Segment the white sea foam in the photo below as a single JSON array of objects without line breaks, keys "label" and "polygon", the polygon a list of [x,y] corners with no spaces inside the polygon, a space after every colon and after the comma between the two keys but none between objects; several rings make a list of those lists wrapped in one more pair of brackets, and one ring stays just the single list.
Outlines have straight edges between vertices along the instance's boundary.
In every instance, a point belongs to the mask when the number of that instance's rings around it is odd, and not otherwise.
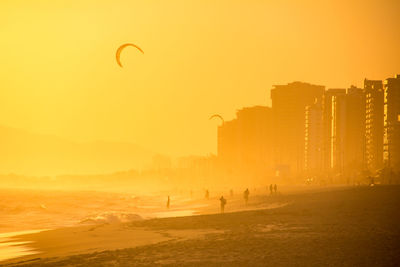
[{"label": "white sea foam", "polygon": [[83,224],[94,224],[113,223],[118,223],[136,221],[144,219],[140,216],[140,215],[132,213],[111,212],[105,212],[103,213],[97,214],[89,216],[83,219],[80,223]]}]

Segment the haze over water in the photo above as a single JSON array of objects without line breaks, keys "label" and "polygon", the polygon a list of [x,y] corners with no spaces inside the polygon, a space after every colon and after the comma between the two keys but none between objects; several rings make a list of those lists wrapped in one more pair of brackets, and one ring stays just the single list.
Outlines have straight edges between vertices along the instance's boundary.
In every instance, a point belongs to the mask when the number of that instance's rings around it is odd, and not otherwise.
[{"label": "haze over water", "polygon": [[397,266],[400,261],[400,217],[400,51],[400,0],[323,0],[246,0],[94,1],[2,0],[0,7],[0,265],[11,266],[256,266]]}]

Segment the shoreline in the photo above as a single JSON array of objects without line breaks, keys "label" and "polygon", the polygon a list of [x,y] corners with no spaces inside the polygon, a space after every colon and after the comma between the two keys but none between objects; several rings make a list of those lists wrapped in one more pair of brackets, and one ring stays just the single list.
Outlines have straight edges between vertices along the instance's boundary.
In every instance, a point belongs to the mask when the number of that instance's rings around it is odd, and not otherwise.
[{"label": "shoreline", "polygon": [[[21,240],[33,241],[34,246],[44,252],[39,254],[12,259],[0,263],[24,265],[23,261],[30,260],[30,264],[36,264],[45,266],[54,264],[62,266],[76,258],[90,265],[108,262],[109,257],[120,260],[137,259],[141,254],[146,264],[166,264],[170,261],[181,265],[190,264],[193,259],[188,255],[195,253],[196,264],[213,265],[217,262],[208,262],[207,256],[209,245],[218,251],[222,249],[221,255],[215,255],[220,265],[222,255],[227,255],[235,262],[240,262],[250,254],[254,256],[255,251],[269,249],[282,256],[282,249],[290,255],[299,250],[316,249],[311,241],[316,244],[341,247],[357,251],[365,246],[368,257],[386,256],[390,260],[396,257],[391,253],[375,248],[371,241],[379,241],[389,243],[393,251],[400,253],[399,246],[394,245],[392,237],[400,238],[400,227],[392,221],[394,212],[400,208],[400,186],[378,186],[372,188],[368,187],[337,189],[277,196],[259,196],[248,209],[220,214],[204,214],[182,217],[158,218],[119,224],[75,227],[58,229],[31,235],[19,236]],[[253,248],[245,253],[222,250],[226,245],[235,251],[243,247],[240,242],[249,242],[248,246]],[[260,205],[265,205],[267,201],[291,204],[271,209],[260,209]],[[330,255],[322,255],[329,260],[335,262]],[[368,211],[360,209],[367,204]],[[169,252],[167,254],[159,253],[160,250]],[[276,262],[277,265],[284,266],[281,262]],[[163,262],[164,257],[170,260]],[[73,237],[81,237],[80,241]],[[223,247],[215,247],[216,243]],[[270,246],[274,243],[278,248]],[[304,263],[310,263],[306,258]],[[332,252],[333,248],[325,252]],[[387,243],[381,245],[387,247]],[[68,249],[74,246],[74,250]],[[357,260],[350,256],[351,260]],[[193,251],[197,247],[197,252]]]},{"label": "shoreline", "polygon": [[[21,251],[21,256],[14,256],[1,260],[0,263],[11,263],[18,262],[20,258],[23,261],[30,261],[39,257],[55,257],[72,255],[76,252],[60,252],[54,253],[54,249],[51,249],[52,253],[40,252],[44,250],[49,249],[48,245],[44,245],[35,246],[35,244],[46,238],[52,239],[62,237],[61,243],[68,241],[68,235],[72,233],[79,233],[92,232],[100,229],[104,229],[103,234],[108,231],[113,232],[117,231],[126,225],[136,222],[126,222],[122,223],[91,223],[80,225],[60,227],[52,229],[36,230],[26,230],[2,233],[0,235],[8,236],[10,240],[4,241],[5,246],[8,241],[11,247],[17,245],[15,251]],[[184,239],[190,236],[195,237],[211,233],[216,231],[207,229],[199,231],[192,231],[188,233],[176,231],[169,231],[160,235],[149,235],[147,230],[142,231],[137,229],[133,234],[142,237],[146,240],[151,240],[151,242],[147,242],[143,240],[136,242],[129,242],[128,246],[124,244],[128,241],[119,239],[119,246],[104,247],[104,249],[119,249],[129,247],[133,247],[162,242],[173,239]],[[218,204],[213,205],[207,204],[199,204],[190,206],[186,209],[179,208],[156,212],[149,217],[137,221],[142,222],[163,219],[174,219],[176,218],[220,214]],[[275,200],[273,204],[267,204],[258,198],[272,197],[265,194],[262,194],[253,196],[254,201],[253,205],[245,206],[237,205],[243,201],[236,197],[232,204],[234,209],[225,213],[271,209],[275,209],[287,205],[287,203],[279,204]],[[99,246],[89,246],[81,249],[93,252],[100,250]],[[78,247],[78,243],[69,245]],[[215,200],[213,196],[208,202]],[[36,234],[46,231],[48,233]],[[20,246],[16,243],[23,245],[28,244],[25,246]],[[91,237],[85,236],[86,240]],[[31,251],[25,254],[24,251]],[[164,237],[169,235],[169,239]],[[261,206],[257,205],[264,204]]]},{"label": "shoreline", "polygon": [[[86,221],[90,221],[97,217],[112,215],[133,216],[138,215],[144,219],[150,219],[160,217],[174,217],[168,214],[175,210],[177,215],[181,216],[190,215],[186,210],[191,210],[193,215],[197,214],[214,213],[219,213],[219,202],[218,198],[223,194],[228,201],[227,209],[232,208],[232,200],[236,205],[242,201],[242,191],[236,190],[233,198],[228,196],[228,192],[215,191],[211,191],[211,196],[209,200],[205,200],[203,194],[198,192],[194,197],[189,197],[189,191],[187,195],[172,195],[171,209],[167,210],[164,205],[164,194],[156,194],[150,197],[146,195],[133,195],[126,193],[82,191],[59,191],[23,190],[1,189],[0,194],[3,194],[4,207],[0,216],[2,219],[0,226],[0,234],[5,233],[44,228],[49,229],[54,229],[84,225]],[[336,190],[342,188],[348,188],[349,186],[343,185],[325,186],[327,187],[299,185],[301,186],[282,186],[281,190],[285,195],[298,194],[310,192]],[[264,188],[259,187],[256,192],[251,189],[250,199],[269,196],[269,192]],[[82,203],[92,203],[82,207],[82,211],[69,212]],[[105,204],[97,204],[104,201],[112,204],[110,207]],[[232,210],[245,209],[245,207],[235,207]],[[58,198],[63,200],[53,203]],[[25,203],[28,203],[27,207],[23,207]],[[71,204],[65,207],[65,203]],[[151,200],[153,197],[157,200]]]}]

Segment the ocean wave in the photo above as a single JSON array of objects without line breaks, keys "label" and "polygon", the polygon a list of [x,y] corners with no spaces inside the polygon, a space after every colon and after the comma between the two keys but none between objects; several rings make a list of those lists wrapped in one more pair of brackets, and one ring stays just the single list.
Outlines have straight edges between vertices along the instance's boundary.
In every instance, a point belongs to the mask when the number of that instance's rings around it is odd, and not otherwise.
[{"label": "ocean wave", "polygon": [[134,221],[143,220],[143,219],[140,215],[132,213],[111,212],[105,212],[98,214],[89,216],[80,221],[80,224],[102,224],[106,223],[110,224],[115,223],[129,222]]}]

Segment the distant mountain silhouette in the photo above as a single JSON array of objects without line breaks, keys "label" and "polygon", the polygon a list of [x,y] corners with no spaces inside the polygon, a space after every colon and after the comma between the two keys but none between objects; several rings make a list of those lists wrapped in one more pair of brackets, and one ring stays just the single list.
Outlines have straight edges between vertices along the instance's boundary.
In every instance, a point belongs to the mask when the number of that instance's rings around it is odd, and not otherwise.
[{"label": "distant mountain silhouette", "polygon": [[145,165],[151,163],[154,153],[139,146],[130,143],[99,141],[87,143],[74,142],[69,140],[50,135],[44,135],[31,133],[23,130],[0,126],[0,173],[4,174],[11,173],[30,175],[49,175],[72,174],[99,174],[131,169],[140,169]]}]

